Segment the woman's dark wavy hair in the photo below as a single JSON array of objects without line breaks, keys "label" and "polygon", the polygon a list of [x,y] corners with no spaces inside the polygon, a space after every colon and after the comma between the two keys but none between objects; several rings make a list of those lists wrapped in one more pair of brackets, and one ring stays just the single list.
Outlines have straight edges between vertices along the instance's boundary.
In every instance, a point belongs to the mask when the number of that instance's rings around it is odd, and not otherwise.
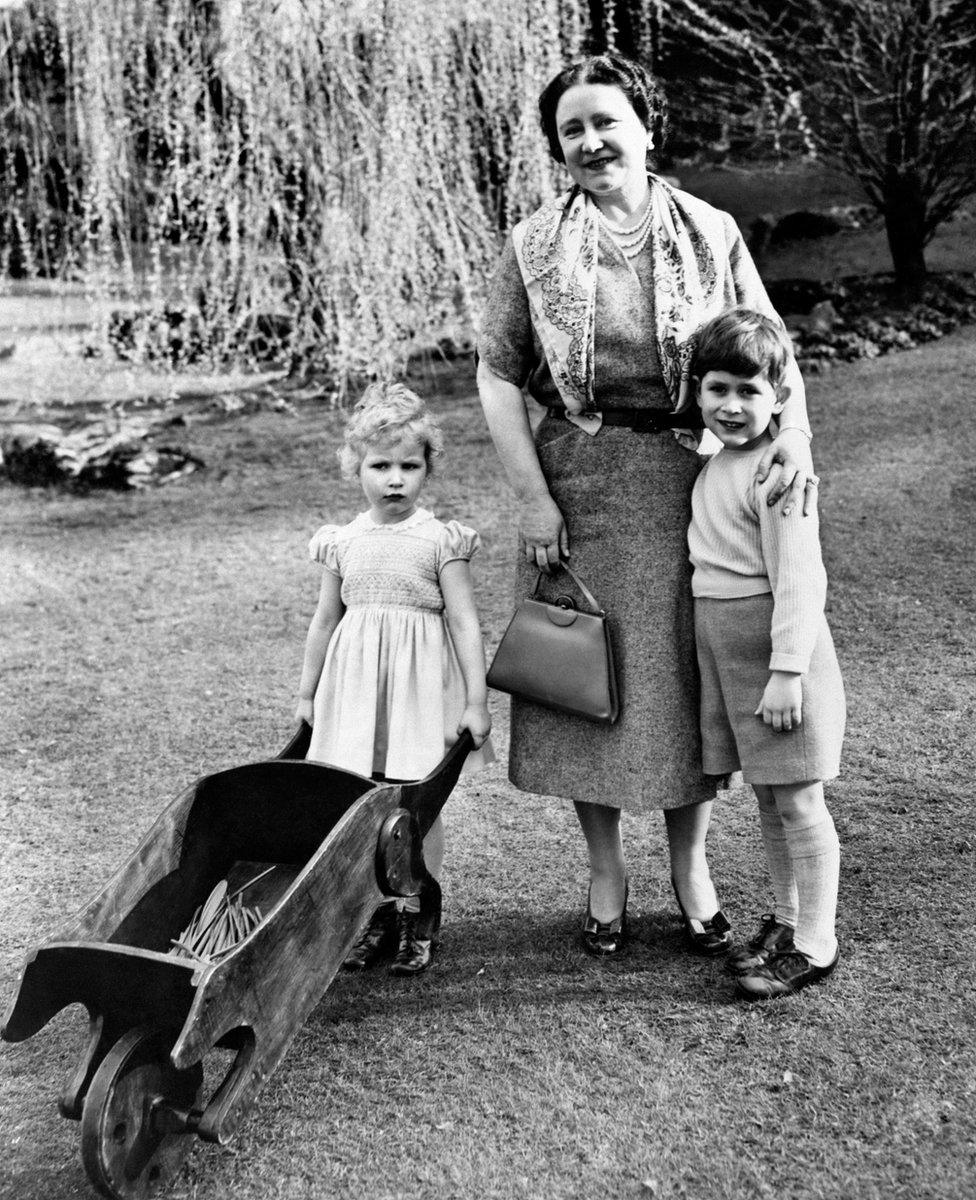
[{"label": "woman's dark wavy hair", "polygon": [[617,54],[606,53],[586,57],[567,66],[548,83],[539,98],[539,112],[542,129],[547,139],[551,156],[557,162],[564,162],[556,125],[556,111],[560,99],[571,87],[582,84],[603,84],[617,87],[624,93],[645,128],[651,132],[655,149],[659,150],[663,143],[666,127],[667,106],[664,94],[657,82],[639,63]]}]

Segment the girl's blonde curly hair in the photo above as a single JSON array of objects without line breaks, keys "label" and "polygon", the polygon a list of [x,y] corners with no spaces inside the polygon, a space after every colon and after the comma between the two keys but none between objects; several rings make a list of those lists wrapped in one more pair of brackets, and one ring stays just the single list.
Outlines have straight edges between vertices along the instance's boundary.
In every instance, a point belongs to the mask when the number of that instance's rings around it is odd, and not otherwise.
[{"label": "girl's blonde curly hair", "polygon": [[433,472],[433,460],[443,454],[443,438],[440,428],[428,412],[425,401],[401,383],[374,383],[367,388],[353,410],[345,428],[343,445],[336,454],[344,478],[356,478],[368,447],[378,442],[396,440],[403,437],[413,438],[423,446],[428,473]]}]

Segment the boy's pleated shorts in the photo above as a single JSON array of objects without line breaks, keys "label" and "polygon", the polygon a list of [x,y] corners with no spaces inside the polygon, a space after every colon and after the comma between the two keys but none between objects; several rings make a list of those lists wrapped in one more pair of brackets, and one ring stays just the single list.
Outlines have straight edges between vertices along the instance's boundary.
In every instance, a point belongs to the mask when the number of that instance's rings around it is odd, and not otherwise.
[{"label": "boy's pleated shorts", "polygon": [[830,631],[824,617],[807,674],[802,677],[802,723],[789,732],[777,732],[755,714],[770,676],[772,596],[768,594],[736,599],[695,598],[696,644],[701,677],[701,723],[704,773],[721,776],[740,769],[747,783],[780,784],[832,779],[839,773],[846,709],[843,685]]}]

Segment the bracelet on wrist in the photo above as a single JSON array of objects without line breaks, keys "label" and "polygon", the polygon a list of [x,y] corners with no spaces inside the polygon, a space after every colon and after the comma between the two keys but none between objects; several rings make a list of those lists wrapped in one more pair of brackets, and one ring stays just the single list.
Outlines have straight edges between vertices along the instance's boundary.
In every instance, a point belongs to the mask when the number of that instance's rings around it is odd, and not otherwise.
[{"label": "bracelet on wrist", "polygon": [[778,426],[778,432],[781,433],[788,430],[796,430],[804,434],[809,441],[812,441],[812,431],[802,426],[789,424],[787,425]]}]

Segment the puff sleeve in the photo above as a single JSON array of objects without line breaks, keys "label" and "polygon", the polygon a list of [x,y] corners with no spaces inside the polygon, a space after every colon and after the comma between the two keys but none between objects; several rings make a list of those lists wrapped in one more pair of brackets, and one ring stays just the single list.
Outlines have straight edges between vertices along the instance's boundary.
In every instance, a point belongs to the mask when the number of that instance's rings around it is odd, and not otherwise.
[{"label": "puff sleeve", "polygon": [[447,562],[460,559],[468,561],[481,549],[481,540],[479,534],[471,528],[453,520],[445,523],[438,543],[437,556],[437,567],[438,573]]},{"label": "puff sleeve", "polygon": [[341,527],[334,525],[323,525],[313,535],[308,544],[308,556],[314,562],[322,564],[324,568],[333,574],[341,577],[338,548],[338,535]]}]

